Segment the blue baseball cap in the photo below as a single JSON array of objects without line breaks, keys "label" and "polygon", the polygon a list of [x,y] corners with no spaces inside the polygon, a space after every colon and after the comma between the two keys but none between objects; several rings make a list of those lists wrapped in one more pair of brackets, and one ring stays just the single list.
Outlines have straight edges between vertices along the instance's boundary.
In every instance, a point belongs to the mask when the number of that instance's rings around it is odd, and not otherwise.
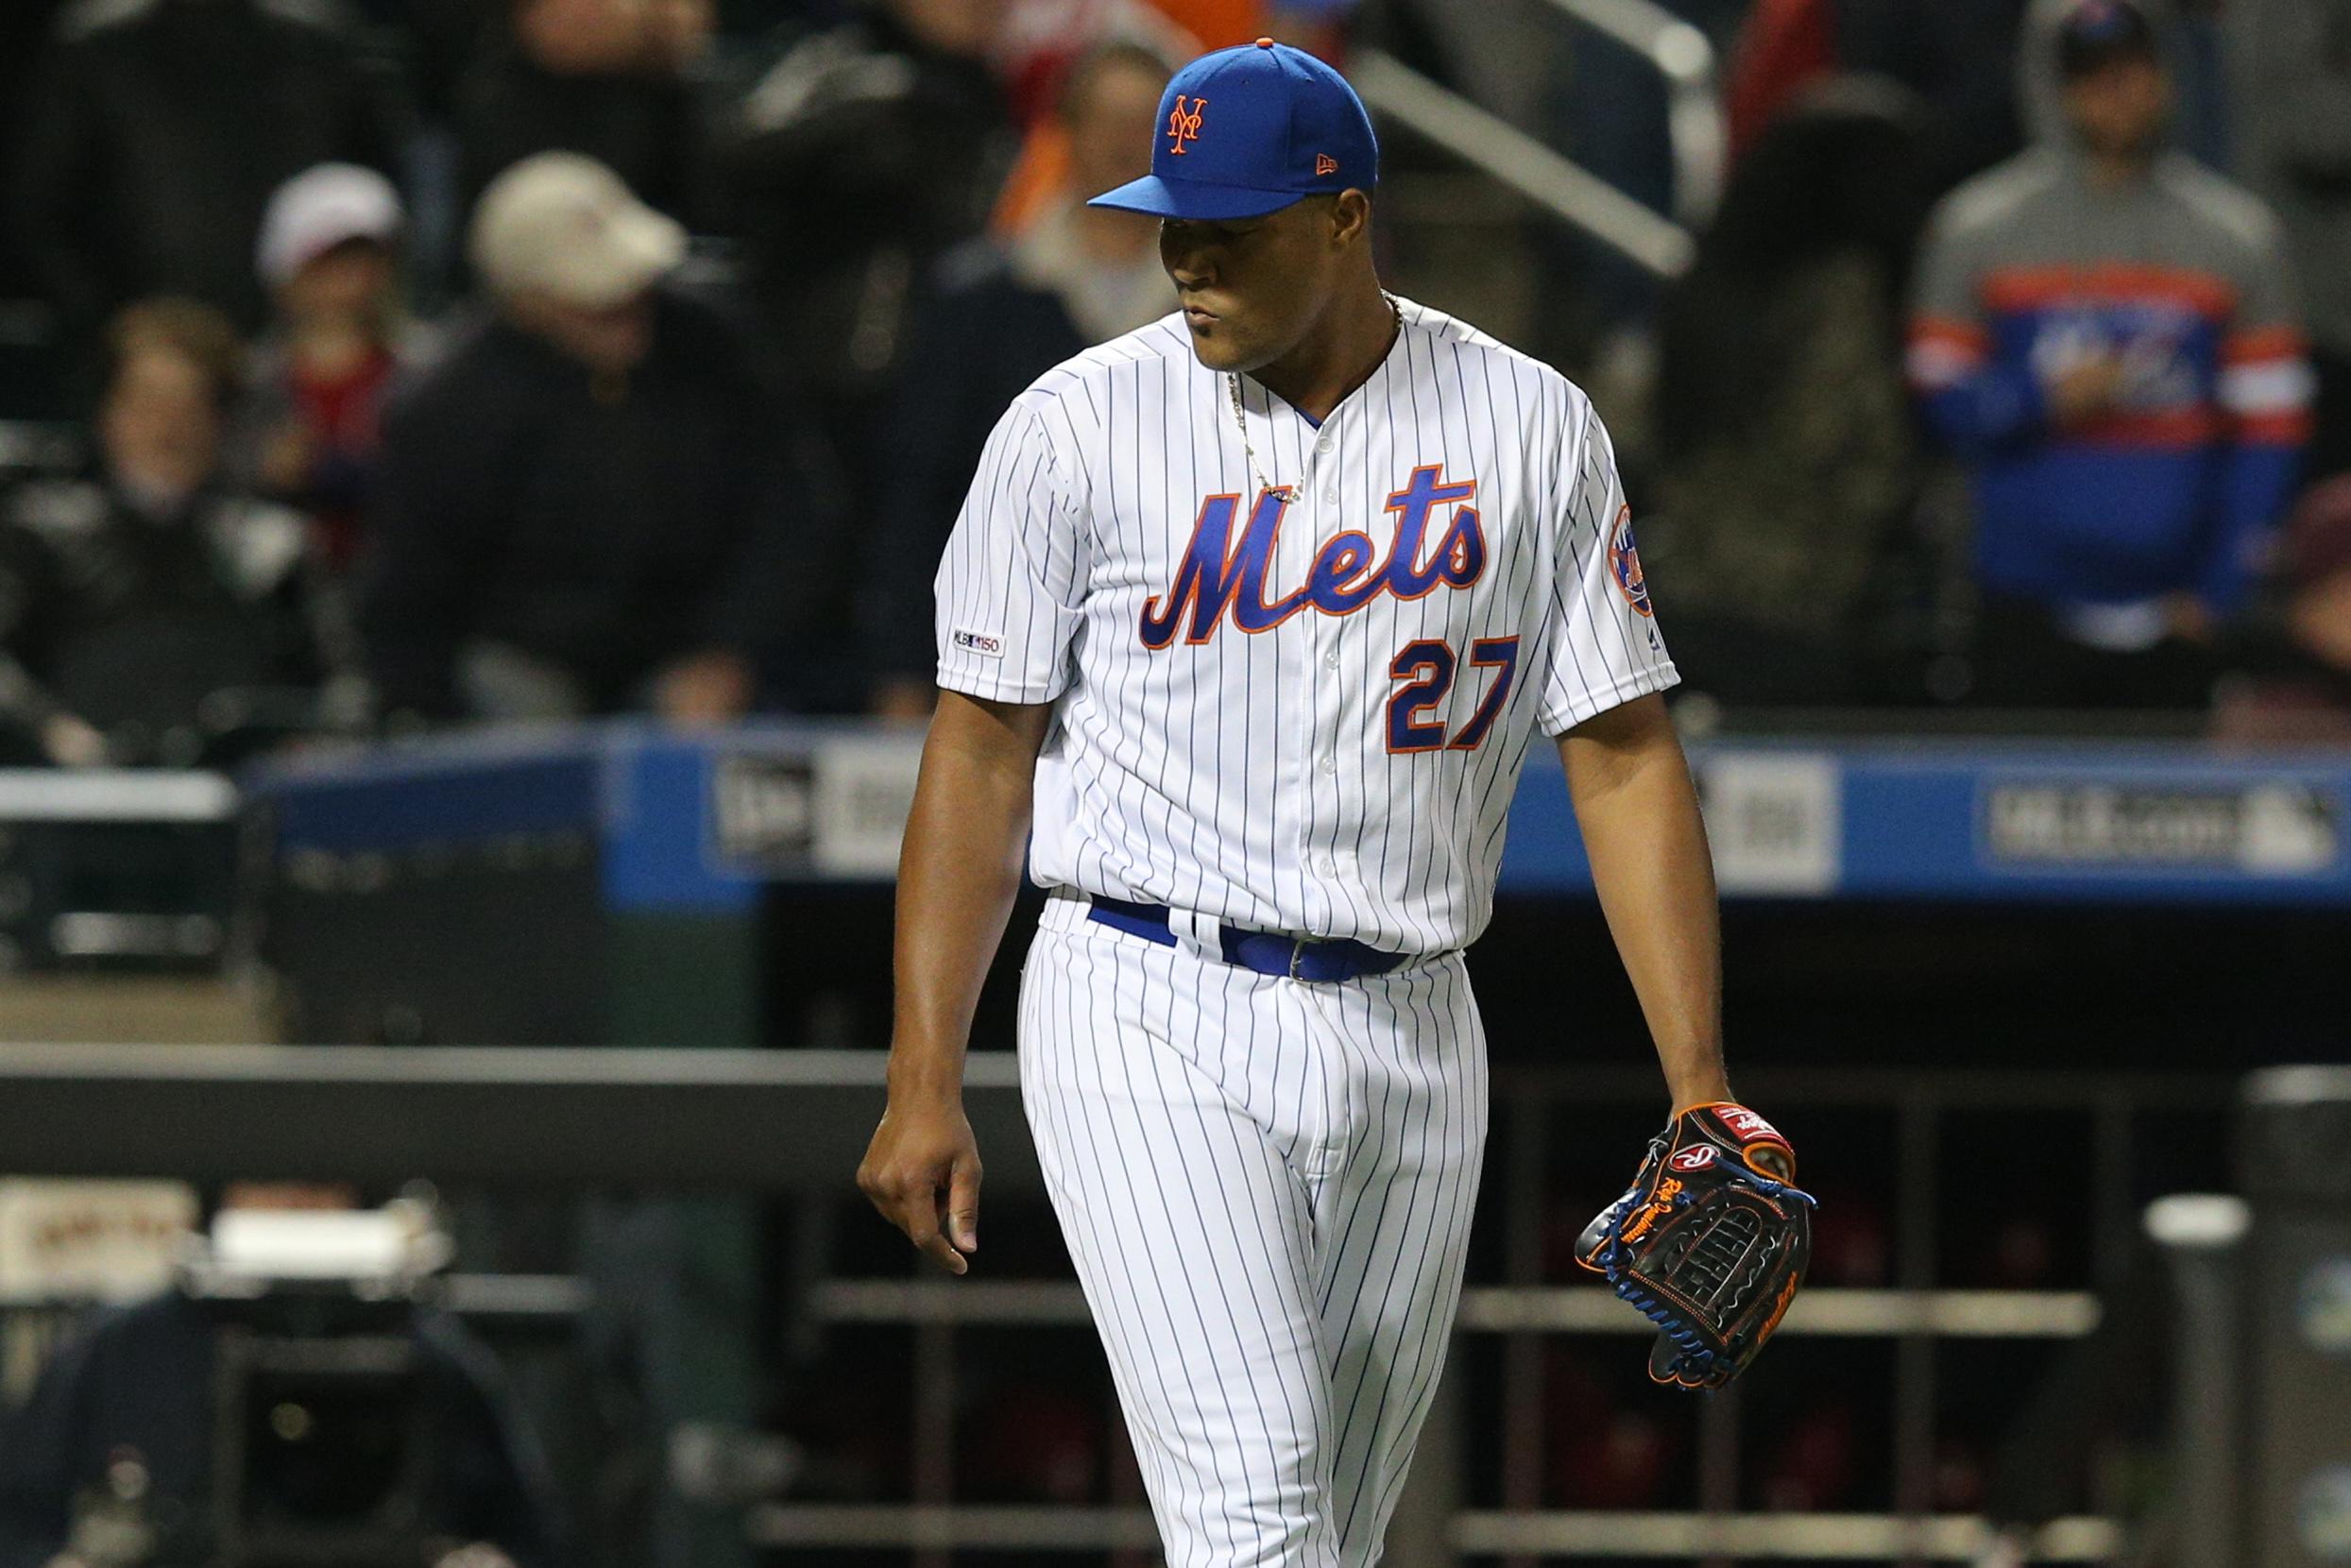
[{"label": "blue baseball cap", "polygon": [[1379,147],[1368,114],[1356,93],[1334,68],[1303,50],[1261,38],[1254,43],[1208,54],[1184,67],[1167,85],[1161,103],[1151,174],[1093,198],[1089,204],[1172,218],[1214,222],[1263,216],[1311,196],[1377,186]]},{"label": "blue baseball cap", "polygon": [[2126,59],[2160,59],[2155,32],[2146,13],[2131,0],[2080,0],[2062,18],[2057,34],[2059,75],[2068,81],[2096,72],[2111,62]]}]

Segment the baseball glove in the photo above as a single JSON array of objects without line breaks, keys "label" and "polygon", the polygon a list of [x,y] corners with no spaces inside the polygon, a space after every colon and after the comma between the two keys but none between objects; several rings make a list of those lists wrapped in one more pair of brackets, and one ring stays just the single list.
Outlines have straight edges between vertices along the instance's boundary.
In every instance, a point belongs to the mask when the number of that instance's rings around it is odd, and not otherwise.
[{"label": "baseball glove", "polygon": [[1606,1276],[1617,1295],[1643,1311],[1661,1330],[1648,1363],[1653,1381],[1692,1389],[1723,1388],[1755,1357],[1780,1322],[1802,1281],[1810,1253],[1813,1198],[1796,1187],[1792,1146],[1762,1116],[1732,1102],[1716,1102],[1685,1109],[1654,1139],[1631,1186],[1584,1228],[1575,1251],[1578,1263]]}]

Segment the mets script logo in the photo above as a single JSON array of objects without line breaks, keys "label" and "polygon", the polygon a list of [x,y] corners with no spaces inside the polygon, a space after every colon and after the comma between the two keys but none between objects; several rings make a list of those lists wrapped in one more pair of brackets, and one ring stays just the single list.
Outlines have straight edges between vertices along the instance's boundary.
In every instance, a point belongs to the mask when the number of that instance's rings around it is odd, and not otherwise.
[{"label": "mets script logo", "polygon": [[[1387,498],[1386,511],[1396,519],[1392,540],[1383,559],[1368,534],[1353,530],[1338,533],[1320,547],[1303,585],[1285,594],[1271,595],[1268,579],[1283,518],[1294,496],[1286,486],[1269,489],[1255,503],[1237,543],[1232,538],[1242,498],[1235,494],[1206,499],[1170,589],[1145,602],[1140,620],[1141,641],[1153,651],[1169,646],[1180,633],[1194,646],[1210,640],[1227,616],[1242,633],[1270,630],[1306,607],[1333,617],[1352,614],[1387,593],[1402,601],[1419,600],[1441,586],[1467,588],[1483,574],[1488,548],[1477,509],[1470,505],[1478,486],[1474,479],[1445,483],[1440,464],[1415,469],[1405,487]],[[1438,507],[1454,506],[1450,520],[1437,520]],[[1433,548],[1427,536],[1442,528]]]},{"label": "mets script logo", "polygon": [[1610,570],[1620,593],[1634,611],[1644,618],[1654,616],[1643,568],[1638,554],[1631,523],[1629,505],[1621,508],[1609,546]]},{"label": "mets script logo", "polygon": [[1171,141],[1171,154],[1184,155],[1187,150],[1189,143],[1197,139],[1201,131],[1202,112],[1207,106],[1205,97],[1194,98],[1179,94],[1169,117],[1167,134]]}]

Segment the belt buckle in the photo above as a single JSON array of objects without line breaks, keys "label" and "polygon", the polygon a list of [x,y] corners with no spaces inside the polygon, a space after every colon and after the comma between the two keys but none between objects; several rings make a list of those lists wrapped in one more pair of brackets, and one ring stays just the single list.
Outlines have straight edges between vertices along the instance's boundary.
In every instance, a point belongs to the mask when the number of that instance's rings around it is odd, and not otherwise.
[{"label": "belt buckle", "polygon": [[1295,981],[1301,980],[1300,968],[1306,952],[1307,945],[1303,940],[1292,938],[1292,950],[1288,966],[1288,978]]}]

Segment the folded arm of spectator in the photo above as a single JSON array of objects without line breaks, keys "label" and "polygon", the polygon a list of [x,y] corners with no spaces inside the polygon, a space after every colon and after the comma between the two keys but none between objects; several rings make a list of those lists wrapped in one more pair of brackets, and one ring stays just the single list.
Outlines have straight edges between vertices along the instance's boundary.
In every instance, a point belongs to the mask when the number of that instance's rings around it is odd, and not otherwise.
[{"label": "folded arm of spectator", "polygon": [[787,666],[820,654],[809,645],[809,627],[831,621],[819,610],[826,599],[844,591],[838,565],[848,500],[837,461],[809,417],[779,385],[772,366],[753,366],[758,392],[745,400],[743,451],[761,456],[747,477],[743,518],[727,569],[717,575],[704,622],[709,649],[738,655],[749,667],[779,659]]},{"label": "folded arm of spectator", "polygon": [[1905,369],[1931,426],[1944,442],[1961,456],[1971,457],[2036,436],[2048,427],[2054,412],[2030,366],[1997,355],[1977,294],[1977,265],[1972,233],[1956,232],[1948,213],[1939,217],[1925,243],[1908,336]]},{"label": "folded arm of spectator", "polygon": [[2050,402],[2035,377],[2023,366],[1986,361],[1980,330],[1971,336],[1963,333],[1958,324],[1942,318],[1917,318],[1910,329],[1909,373],[1932,429],[1954,452],[1968,458],[2039,435],[2053,422]]},{"label": "folded arm of spectator", "polygon": [[461,715],[454,664],[477,589],[494,570],[503,511],[498,498],[503,480],[520,468],[507,423],[468,397],[451,396],[450,387],[425,384],[388,412],[372,552],[362,568],[358,613],[381,714],[448,720]]},{"label": "folded arm of spectator", "polygon": [[876,525],[863,546],[860,577],[866,588],[860,609],[867,663],[891,690],[918,686],[927,697],[935,673],[933,584],[942,552],[983,447],[1004,402],[991,378],[969,370],[963,356],[987,348],[985,317],[957,294],[947,294],[920,315],[891,420],[893,462],[881,484]]}]

